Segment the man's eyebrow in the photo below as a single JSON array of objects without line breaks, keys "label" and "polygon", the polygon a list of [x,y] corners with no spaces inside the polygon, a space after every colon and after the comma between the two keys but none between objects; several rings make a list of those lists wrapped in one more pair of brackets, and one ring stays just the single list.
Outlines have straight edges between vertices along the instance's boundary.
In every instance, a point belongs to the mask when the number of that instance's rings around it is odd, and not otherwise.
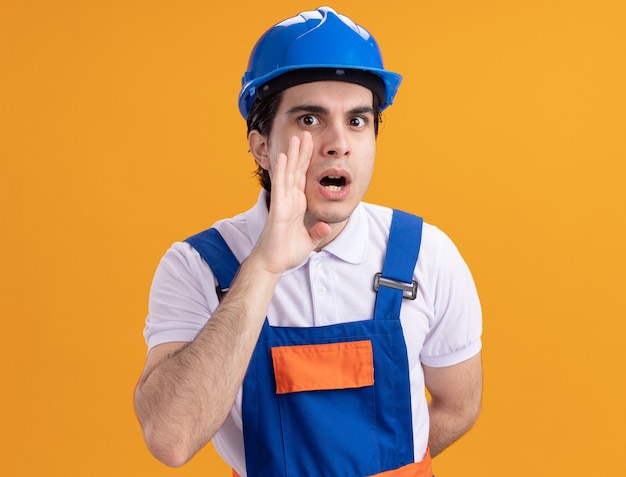
[{"label": "man's eyebrow", "polygon": [[351,109],[348,113],[350,114],[348,115],[365,114],[370,114],[375,115],[375,111],[373,107],[371,106],[360,106],[362,107],[358,107]]},{"label": "man's eyebrow", "polygon": [[329,114],[329,110],[326,108],[318,105],[310,104],[300,104],[302,105],[297,105],[289,109],[285,114],[290,115],[307,112],[308,113]]},{"label": "man's eyebrow", "polygon": [[[301,113],[315,113],[325,115],[329,114],[330,112],[328,109],[322,106],[313,104],[300,104],[302,105],[297,105],[289,109],[285,114],[290,115]],[[375,109],[371,106],[358,106],[348,111],[347,114],[349,116],[361,114],[370,114],[375,115]]]}]

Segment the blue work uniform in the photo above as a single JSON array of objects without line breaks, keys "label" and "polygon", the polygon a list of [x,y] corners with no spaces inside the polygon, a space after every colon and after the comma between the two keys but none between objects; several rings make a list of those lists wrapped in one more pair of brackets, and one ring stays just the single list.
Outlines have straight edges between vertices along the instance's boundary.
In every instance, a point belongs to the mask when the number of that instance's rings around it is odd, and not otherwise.
[{"label": "blue work uniform", "polygon": [[[394,209],[383,270],[374,278],[377,295],[373,316],[359,321],[316,327],[271,327],[266,318],[243,382],[242,415],[246,468],[248,477],[325,476],[365,477],[374,475],[424,477],[432,476],[430,456],[415,464],[412,422],[410,380],[406,345],[400,321],[400,308],[404,298],[416,299],[417,287],[413,274],[420,248],[423,220],[420,218]],[[218,283],[218,295],[228,289],[240,265],[217,230],[209,229],[187,239],[211,268]]]}]

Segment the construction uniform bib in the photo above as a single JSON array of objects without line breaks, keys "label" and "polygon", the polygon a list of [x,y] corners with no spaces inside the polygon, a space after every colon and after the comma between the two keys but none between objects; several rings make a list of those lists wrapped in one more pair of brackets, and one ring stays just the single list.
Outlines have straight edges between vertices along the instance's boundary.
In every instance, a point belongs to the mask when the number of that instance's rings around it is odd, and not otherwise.
[{"label": "construction uniform bib", "polygon": [[[316,327],[274,327],[265,321],[243,382],[242,415],[246,468],[248,477],[364,477],[369,476],[402,477],[432,477],[430,454],[415,464],[412,424],[410,381],[406,346],[399,316],[403,298],[416,299],[417,287],[413,274],[421,243],[422,219],[394,209],[383,271],[375,276],[374,287],[377,293],[373,319]],[[218,295],[228,289],[240,265],[217,230],[210,229],[186,240],[199,252],[216,276]]]}]

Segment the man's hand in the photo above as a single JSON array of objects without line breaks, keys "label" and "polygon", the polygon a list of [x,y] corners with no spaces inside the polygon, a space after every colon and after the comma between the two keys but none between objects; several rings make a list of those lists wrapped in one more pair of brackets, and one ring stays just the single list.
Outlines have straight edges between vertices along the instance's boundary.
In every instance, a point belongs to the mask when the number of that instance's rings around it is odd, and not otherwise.
[{"label": "man's hand", "polygon": [[303,222],[307,207],[307,200],[305,194],[306,177],[313,151],[313,141],[309,132],[304,132],[300,138],[293,135],[290,139],[287,153],[279,153],[273,167],[271,200],[268,218],[265,227],[253,254],[263,256],[269,272],[279,274],[296,266],[309,255],[331,231],[329,224],[318,222],[308,230]]}]

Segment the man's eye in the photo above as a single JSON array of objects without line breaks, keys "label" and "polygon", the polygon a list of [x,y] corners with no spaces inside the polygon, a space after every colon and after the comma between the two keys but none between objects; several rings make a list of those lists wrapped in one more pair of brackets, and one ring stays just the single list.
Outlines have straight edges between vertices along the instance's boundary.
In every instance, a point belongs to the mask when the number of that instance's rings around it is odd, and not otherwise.
[{"label": "man's eye", "polygon": [[316,117],[312,115],[304,115],[306,116],[302,116],[299,120],[303,125],[308,126],[312,126],[318,124],[318,121]]},{"label": "man's eye", "polygon": [[350,120],[350,125],[354,127],[363,127],[366,123],[366,122],[365,118],[361,117],[355,117]]}]

